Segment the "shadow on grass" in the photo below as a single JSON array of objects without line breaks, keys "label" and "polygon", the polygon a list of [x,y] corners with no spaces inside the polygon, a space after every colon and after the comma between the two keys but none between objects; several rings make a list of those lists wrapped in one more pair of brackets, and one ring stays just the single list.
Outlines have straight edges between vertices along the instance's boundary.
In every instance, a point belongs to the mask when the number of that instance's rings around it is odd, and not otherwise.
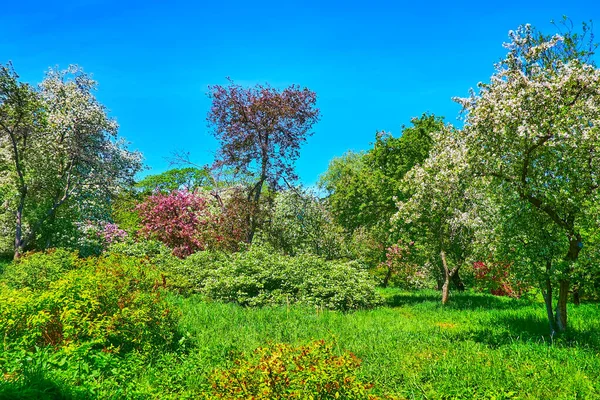
[{"label": "shadow on grass", "polygon": [[90,396],[81,392],[76,392],[72,390],[64,383],[51,378],[41,371],[37,371],[33,373],[27,373],[19,379],[5,381],[0,379],[0,400],[31,400],[35,399],[44,400],[81,400],[90,398]]},{"label": "shadow on grass", "polygon": [[506,316],[499,316],[489,326],[466,333],[466,336],[470,339],[488,346],[494,348],[518,342],[526,343],[551,344],[567,347],[588,348],[596,351],[600,350],[600,338],[598,334],[594,329],[584,330],[577,330],[572,328],[563,334],[557,335],[551,338],[549,324],[546,318],[531,315],[523,316],[508,315]]},{"label": "shadow on grass", "polygon": [[[512,299],[485,294],[469,292],[458,293],[452,293],[449,302],[444,306],[450,309],[461,310],[473,310],[480,309],[501,310],[516,309],[531,306],[531,301],[523,299]],[[386,301],[386,305],[390,307],[396,307],[410,305],[410,306],[423,303],[433,303],[438,304],[441,308],[441,293],[433,291],[427,292],[403,293],[397,293],[385,295]]]}]

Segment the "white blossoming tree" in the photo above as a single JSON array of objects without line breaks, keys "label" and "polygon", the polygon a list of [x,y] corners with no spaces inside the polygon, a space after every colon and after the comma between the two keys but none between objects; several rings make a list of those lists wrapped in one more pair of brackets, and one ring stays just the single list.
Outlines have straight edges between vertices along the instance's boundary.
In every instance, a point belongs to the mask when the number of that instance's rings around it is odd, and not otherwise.
[{"label": "white blossoming tree", "polygon": [[393,219],[398,230],[409,240],[414,241],[416,252],[425,265],[432,267],[434,271],[440,266],[444,273],[444,282],[442,288],[442,303],[445,304],[449,298],[450,281],[466,263],[471,252],[473,229],[477,223],[476,202],[478,193],[472,186],[471,175],[466,162],[466,149],[463,136],[459,130],[447,125],[440,131],[432,134],[434,145],[429,155],[422,165],[417,165],[407,173],[403,181],[409,196],[407,200],[398,203],[398,211]]},{"label": "white blossoming tree", "polygon": [[141,166],[141,156],[127,150],[123,141],[117,139],[117,123],[108,117],[106,109],[94,96],[96,82],[79,68],[74,66],[64,71],[50,70],[37,89],[20,81],[11,66],[0,66],[0,148],[6,149],[1,168],[13,187],[13,197],[5,199],[7,206],[14,214],[15,235],[14,240],[15,258],[33,244],[41,231],[55,220],[59,211],[71,206],[79,210],[76,214],[82,215],[82,208],[95,207],[99,204],[106,203],[119,188],[133,182],[133,176]]},{"label": "white blossoming tree", "polygon": [[[558,298],[554,315],[549,309],[550,325],[563,332],[567,327],[567,302],[571,277],[587,239],[582,227],[597,219],[595,203],[598,199],[600,178],[600,72],[591,62],[594,46],[585,42],[588,27],[584,25],[583,35],[570,30],[564,35],[546,36],[526,25],[509,34],[511,41],[504,46],[509,50],[507,56],[498,64],[489,84],[479,84],[479,93],[472,92],[469,98],[457,99],[465,108],[464,140],[468,148],[467,160],[475,175],[488,178],[498,197],[506,193],[505,201],[517,201],[533,211],[516,213],[513,218],[535,219],[550,235],[529,235],[529,241],[557,240],[555,232],[561,232],[563,252],[561,260],[539,251],[540,265],[550,261],[555,283],[550,282],[545,295],[551,299],[552,285],[558,285]],[[504,240],[512,240],[519,232],[504,231]],[[556,243],[546,246],[540,243],[529,248],[556,248]],[[513,223],[516,228],[523,224]]]}]

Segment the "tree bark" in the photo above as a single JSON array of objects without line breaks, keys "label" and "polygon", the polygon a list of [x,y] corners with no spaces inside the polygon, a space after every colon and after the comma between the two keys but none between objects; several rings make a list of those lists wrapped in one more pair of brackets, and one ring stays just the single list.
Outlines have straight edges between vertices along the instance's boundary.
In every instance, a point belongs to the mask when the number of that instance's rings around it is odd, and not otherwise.
[{"label": "tree bark", "polygon": [[580,292],[578,284],[573,287],[573,302],[575,306],[579,306],[581,302]]},{"label": "tree bark", "polygon": [[458,291],[463,292],[465,289],[464,283],[463,282],[459,275],[458,269],[455,274],[451,277],[453,285]]},{"label": "tree bark", "polygon": [[25,241],[23,237],[23,213],[25,201],[26,193],[26,188],[22,188],[20,195],[19,201],[16,212],[15,242],[14,243],[14,260],[18,259],[23,254],[25,245]]},{"label": "tree bark", "polygon": [[541,289],[545,304],[547,315],[551,336],[554,336],[556,332],[555,324],[555,320],[552,301],[553,292],[552,283],[550,279],[551,261],[547,261],[546,268],[546,278],[544,284],[541,285]]},{"label": "tree bark", "polygon": [[251,208],[248,215],[248,228],[247,243],[250,244],[252,243],[256,228],[257,225],[256,220],[256,215],[258,211],[260,198],[262,190],[263,185],[266,180],[266,168],[267,167],[263,166],[263,174],[260,179],[249,194],[249,200],[251,204]]},{"label": "tree bark", "polygon": [[391,267],[388,267],[387,271],[382,283],[383,288],[387,288],[389,284],[389,280],[390,280],[392,276],[393,270]]},{"label": "tree bark", "polygon": [[441,258],[445,276],[444,283],[442,287],[442,304],[444,305],[448,302],[449,296],[449,292],[450,282],[453,278],[458,272],[460,267],[460,263],[451,270],[449,269],[447,261],[446,254],[443,249],[440,253]]},{"label": "tree bark", "polygon": [[[555,320],[556,326],[558,331],[563,332],[567,329],[568,324],[567,313],[567,304],[570,286],[570,282],[568,278],[563,278],[559,280],[559,291],[557,305],[556,304]],[[578,233],[570,237],[569,246],[569,250],[566,257],[566,261],[572,263],[577,260],[581,247],[581,237]],[[571,265],[568,269],[572,269]]]}]

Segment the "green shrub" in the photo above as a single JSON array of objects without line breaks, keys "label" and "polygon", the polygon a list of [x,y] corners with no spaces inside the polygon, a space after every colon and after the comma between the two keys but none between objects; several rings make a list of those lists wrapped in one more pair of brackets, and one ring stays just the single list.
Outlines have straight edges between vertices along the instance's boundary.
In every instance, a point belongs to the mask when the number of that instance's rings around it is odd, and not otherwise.
[{"label": "green shrub", "polygon": [[7,265],[3,274],[3,278],[11,287],[19,289],[28,287],[33,290],[40,290],[47,289],[51,283],[57,280],[66,272],[77,267],[80,261],[77,253],[62,249],[52,249],[44,252],[28,253],[16,261]]},{"label": "green shrub", "polygon": [[213,392],[211,398],[228,399],[345,399],[350,400],[369,399],[379,398],[369,393],[372,385],[361,382],[355,375],[361,361],[352,353],[346,352],[341,355],[335,355],[331,346],[323,341],[317,341],[305,346],[294,347],[286,344],[277,344],[255,350],[252,355],[235,360],[235,364],[231,369],[215,370],[210,378]]},{"label": "green shrub", "polygon": [[337,310],[349,310],[374,307],[381,304],[381,299],[375,290],[375,284],[367,272],[354,262],[325,261],[324,259],[310,255],[286,256],[270,252],[260,247],[253,247],[250,251],[233,254],[226,256],[196,255],[187,260],[187,267],[192,274],[195,266],[201,291],[210,298],[217,300],[235,302],[242,305],[259,306],[278,304],[300,303]]},{"label": "green shrub", "polygon": [[32,290],[28,287],[15,289],[0,283],[0,334],[4,338],[3,347],[5,351],[18,348],[30,349],[36,346],[53,346],[71,351],[83,348],[117,352],[154,346],[163,347],[173,342],[176,330],[178,311],[173,309],[165,299],[163,293],[163,276],[146,260],[120,255],[110,255],[81,261],[81,266],[68,272],[50,284],[47,290]]}]

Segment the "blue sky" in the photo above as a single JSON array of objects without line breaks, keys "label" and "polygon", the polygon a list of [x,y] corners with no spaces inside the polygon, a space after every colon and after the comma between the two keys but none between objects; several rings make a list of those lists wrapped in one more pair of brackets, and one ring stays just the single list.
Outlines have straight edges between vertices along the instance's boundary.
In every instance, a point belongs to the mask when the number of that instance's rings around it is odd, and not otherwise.
[{"label": "blue sky", "polygon": [[227,76],[244,85],[267,82],[276,87],[298,84],[316,91],[323,118],[303,148],[296,168],[304,184],[313,184],[326,169],[330,160],[348,150],[358,151],[369,148],[376,131],[385,130],[397,135],[410,118],[429,111],[455,124],[460,108],[450,100],[454,96],[466,96],[470,87],[489,79],[495,62],[504,54],[502,43],[507,40],[507,32],[523,23],[530,23],[548,33],[555,33],[550,21],[567,14],[575,23],[592,19],[600,26],[600,2],[594,0],[501,2],[469,1],[438,2],[434,1],[184,1],[24,1],[3,3],[0,15],[0,63],[11,60],[24,81],[38,83],[49,66],[79,64],[99,81],[98,97],[120,124],[120,134],[132,142],[131,147],[143,152],[149,173],[159,173],[169,168],[168,158],[175,150],[189,151],[198,164],[211,164],[217,145],[205,123],[210,102],[206,95],[208,85],[226,83]]}]

